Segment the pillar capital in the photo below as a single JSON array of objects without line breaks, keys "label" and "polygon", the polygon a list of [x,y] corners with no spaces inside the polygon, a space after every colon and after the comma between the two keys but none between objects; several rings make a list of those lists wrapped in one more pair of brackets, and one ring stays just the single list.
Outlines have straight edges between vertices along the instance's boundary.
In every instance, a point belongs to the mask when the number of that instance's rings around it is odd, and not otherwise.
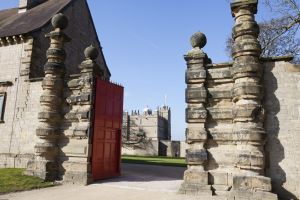
[{"label": "pillar capital", "polygon": [[258,0],[232,0],[230,5],[231,7],[232,16],[235,17],[235,13],[238,12],[239,9],[244,8],[250,9],[250,11],[254,14],[258,13],[257,12]]},{"label": "pillar capital", "polygon": [[100,68],[100,67],[96,62],[95,60],[98,58],[99,54],[99,52],[97,48],[92,45],[91,45],[84,50],[85,60],[81,63],[79,67],[82,75],[87,73],[98,76],[103,76],[103,72]]}]

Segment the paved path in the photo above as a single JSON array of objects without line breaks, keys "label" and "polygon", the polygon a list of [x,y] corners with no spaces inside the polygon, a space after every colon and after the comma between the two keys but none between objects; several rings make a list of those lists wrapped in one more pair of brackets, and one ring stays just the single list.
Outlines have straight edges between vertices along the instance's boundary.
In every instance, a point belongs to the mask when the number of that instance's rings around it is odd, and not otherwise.
[{"label": "paved path", "polygon": [[153,165],[131,164],[122,164],[122,176],[118,178],[107,180],[109,181],[102,181],[95,184],[99,184],[107,186],[112,186],[120,188],[126,188],[142,190],[171,192],[176,193],[181,185],[185,168],[181,167],[177,167],[157,166]]},{"label": "paved path", "polygon": [[[122,169],[123,172],[121,177],[95,183],[87,186],[67,185],[60,186],[37,190],[9,194],[0,196],[0,200],[151,200],[155,199],[160,200],[194,200],[199,198],[175,194],[177,191],[182,181],[182,178],[185,168],[175,167],[170,167],[147,165],[127,164],[123,164]],[[203,198],[207,200],[209,198]]]}]

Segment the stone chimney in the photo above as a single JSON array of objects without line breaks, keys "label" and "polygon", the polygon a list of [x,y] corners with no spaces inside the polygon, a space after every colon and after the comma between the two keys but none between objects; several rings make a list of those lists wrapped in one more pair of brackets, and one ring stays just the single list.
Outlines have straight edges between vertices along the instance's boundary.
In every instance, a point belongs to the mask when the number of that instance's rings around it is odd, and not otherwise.
[{"label": "stone chimney", "polygon": [[19,0],[19,9],[18,13],[23,13],[30,9],[35,7],[42,3],[46,2],[48,0]]}]

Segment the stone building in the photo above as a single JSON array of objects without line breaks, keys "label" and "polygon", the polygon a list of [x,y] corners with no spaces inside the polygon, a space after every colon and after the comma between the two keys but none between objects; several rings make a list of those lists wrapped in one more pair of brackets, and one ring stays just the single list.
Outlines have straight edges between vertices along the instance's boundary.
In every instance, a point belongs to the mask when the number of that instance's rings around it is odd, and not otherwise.
[{"label": "stone building", "polygon": [[[27,173],[50,180],[62,180],[68,182],[85,184],[92,181],[91,160],[93,122],[95,87],[95,77],[108,81],[111,75],[106,63],[86,0],[20,0],[19,7],[0,11],[0,128],[0,167],[28,168]],[[95,46],[86,49],[90,45]]]},{"label": "stone building", "polygon": [[127,155],[138,155],[159,156],[157,155],[166,156],[174,156],[180,153],[179,142],[171,141],[171,110],[169,106],[164,105],[164,106],[158,108],[154,111],[147,107],[141,113],[138,111],[132,111],[130,115],[127,111],[123,113],[122,140],[122,154]]},{"label": "stone building", "polygon": [[187,124],[186,133],[187,150],[186,159],[188,167],[184,174],[184,182],[180,189],[180,193],[199,195],[215,195],[230,199],[264,200],[269,199],[300,199],[300,193],[299,181],[300,177],[299,165],[300,155],[299,147],[300,137],[300,106],[299,102],[300,86],[300,66],[289,63],[293,57],[260,58],[261,48],[258,40],[259,28],[255,20],[255,15],[257,11],[257,0],[232,0],[231,5],[232,15],[235,19],[235,24],[233,30],[233,62],[227,63],[213,64],[210,58],[202,49],[206,44],[206,36],[199,32],[191,37],[192,49],[184,57],[187,63],[186,78],[187,87],[186,92],[186,120]]}]

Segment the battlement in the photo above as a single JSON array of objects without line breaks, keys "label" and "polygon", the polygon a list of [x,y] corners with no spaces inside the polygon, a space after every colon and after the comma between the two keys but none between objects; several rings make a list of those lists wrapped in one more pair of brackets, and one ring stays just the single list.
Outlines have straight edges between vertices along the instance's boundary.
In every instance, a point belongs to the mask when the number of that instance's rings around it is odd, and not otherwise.
[{"label": "battlement", "polygon": [[164,116],[164,113],[170,112],[171,110],[172,109],[168,106],[165,105],[161,107],[157,107],[153,112],[152,109],[147,107],[142,110],[144,111],[136,110],[131,110],[130,112],[126,111],[123,112],[123,116],[128,116],[143,117],[148,116],[146,117],[151,117]]}]

